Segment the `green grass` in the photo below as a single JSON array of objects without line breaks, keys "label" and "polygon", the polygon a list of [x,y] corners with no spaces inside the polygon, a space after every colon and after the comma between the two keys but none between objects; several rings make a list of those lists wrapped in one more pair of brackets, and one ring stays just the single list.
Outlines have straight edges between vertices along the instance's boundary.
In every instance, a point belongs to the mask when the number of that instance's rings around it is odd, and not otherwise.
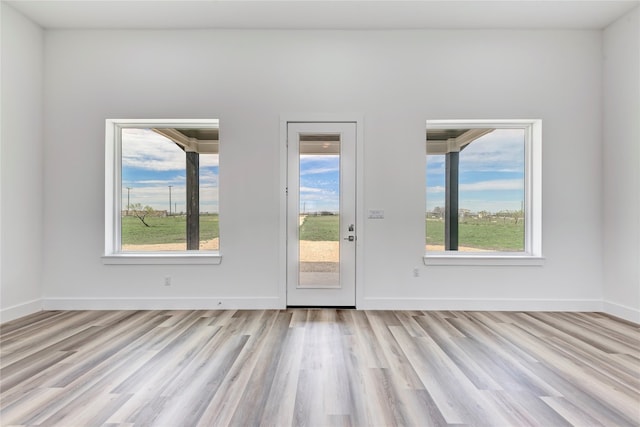
[{"label": "green grass", "polygon": [[[524,221],[520,220],[516,225],[515,220],[507,218],[506,220],[498,219],[494,222],[489,219],[465,219],[459,223],[459,246],[469,247],[479,249],[499,251],[524,251]],[[426,243],[436,245],[444,245],[444,221],[437,219],[426,219]]]},{"label": "green grass", "polygon": [[[146,217],[145,220],[151,227],[146,227],[136,216],[126,216],[122,218],[122,228],[121,239],[123,245],[154,244],[177,243],[186,243],[186,216],[156,217]],[[219,236],[219,220],[217,214],[210,214],[204,215],[200,214],[200,240],[210,240]]]},{"label": "green grass", "polygon": [[[464,246],[480,249],[502,251],[522,251],[524,247],[524,223],[520,220],[517,225],[512,219],[498,219],[495,223],[490,220],[464,219],[459,225],[459,246]],[[130,245],[143,244],[186,243],[186,216],[174,216],[170,217],[149,217],[145,219],[151,227],[145,227],[137,217],[122,217],[122,244]],[[339,221],[339,216],[335,215],[327,216],[307,216],[300,228],[300,239],[310,241],[338,241],[340,236]],[[444,245],[444,221],[436,219],[426,219],[426,244]],[[217,214],[200,216],[200,240],[209,240],[219,236],[219,223]]]},{"label": "green grass", "polygon": [[330,215],[326,216],[307,216],[300,228],[300,240],[313,241],[338,241],[340,233],[339,226],[339,216],[335,215]]},{"label": "green grass", "polygon": [[[459,246],[469,247],[479,249],[499,251],[522,251],[524,247],[524,222],[520,221],[516,224],[514,220],[507,218],[506,220],[498,219],[494,222],[490,219],[463,219],[459,225]],[[339,216],[307,216],[300,228],[300,239],[310,241],[339,241]],[[436,219],[426,219],[426,244],[444,245],[444,221]]]}]

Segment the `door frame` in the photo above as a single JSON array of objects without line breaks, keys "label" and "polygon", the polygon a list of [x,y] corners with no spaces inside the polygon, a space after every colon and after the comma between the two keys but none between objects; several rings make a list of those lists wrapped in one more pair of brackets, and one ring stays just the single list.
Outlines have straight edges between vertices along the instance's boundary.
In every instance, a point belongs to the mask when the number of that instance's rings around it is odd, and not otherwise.
[{"label": "door frame", "polygon": [[288,152],[287,145],[288,123],[354,123],[356,127],[356,210],[355,214],[358,228],[356,244],[355,264],[356,275],[355,280],[355,296],[356,308],[362,307],[364,294],[363,265],[364,256],[363,251],[365,239],[364,205],[363,140],[364,119],[363,114],[351,113],[289,113],[280,115],[280,180],[279,193],[280,197],[279,236],[279,277],[278,296],[281,308],[287,308],[287,190]]}]

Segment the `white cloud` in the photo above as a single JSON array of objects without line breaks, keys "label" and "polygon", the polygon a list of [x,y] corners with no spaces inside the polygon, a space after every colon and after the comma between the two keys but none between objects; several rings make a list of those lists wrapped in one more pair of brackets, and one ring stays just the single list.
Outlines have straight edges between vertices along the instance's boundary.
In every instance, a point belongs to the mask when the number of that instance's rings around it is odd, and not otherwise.
[{"label": "white cloud", "polygon": [[300,175],[308,175],[339,172],[339,155],[300,155]]},{"label": "white cloud", "polygon": [[[495,180],[481,181],[473,183],[459,184],[459,190],[468,192],[481,191],[495,191],[518,190],[522,191],[524,183],[522,179],[510,179],[506,180]],[[445,186],[427,186],[427,194],[445,193]]]},{"label": "white cloud", "polygon": [[522,172],[524,163],[524,131],[521,129],[498,129],[493,132],[487,134],[468,145],[460,154],[460,169],[487,172]]},{"label": "white cloud", "polygon": [[306,187],[300,187],[299,191],[301,192],[299,193],[326,193],[326,191],[325,190],[320,188]]},{"label": "white cloud", "polygon": [[208,170],[201,170],[200,173],[200,185],[201,187],[206,185],[209,186],[217,186],[219,178],[218,174]]},{"label": "white cloud", "polygon": [[336,211],[339,209],[339,197],[335,190],[311,187],[300,187],[300,195],[301,211],[306,212],[323,211],[321,210]]},{"label": "white cloud", "polygon": [[174,143],[168,139],[148,129],[127,128],[122,130],[122,163],[123,167],[134,167],[143,169],[160,171],[179,170],[185,169],[185,156],[183,151]]},{"label": "white cloud", "polygon": [[445,191],[445,187],[443,186],[427,186],[427,194],[431,194],[444,193]]},{"label": "white cloud", "polygon": [[475,182],[475,183],[460,184],[460,191],[491,191],[514,190],[523,190],[523,179],[510,179],[508,180],[495,180]]},{"label": "white cloud", "polygon": [[178,186],[184,186],[186,181],[185,175],[176,175],[166,179],[158,179],[136,180],[123,180],[122,184],[124,188],[128,186],[139,187],[155,187],[159,186],[161,187],[165,187],[169,185]]},{"label": "white cloud", "polygon": [[326,168],[321,168],[307,169],[301,170],[300,173],[301,176],[318,174],[329,173],[339,172],[339,168],[335,167],[324,167]]},{"label": "white cloud", "polygon": [[300,154],[300,162],[303,163],[313,162],[316,163],[334,163],[339,161],[339,154]]},{"label": "white cloud", "polygon": [[[165,180],[138,180],[134,183],[138,186],[150,186],[165,185],[169,185],[172,183]],[[122,183],[125,184],[127,183]]]},{"label": "white cloud", "polygon": [[199,159],[199,164],[201,168],[210,167],[214,167],[219,166],[219,154],[200,154]]},{"label": "white cloud", "polygon": [[[131,128],[127,128],[122,130],[122,163],[123,167],[132,167],[157,171],[184,170],[186,167],[185,152],[170,140],[148,129]],[[200,168],[211,167],[219,166],[219,154],[201,154],[199,158]]]},{"label": "white cloud", "polygon": [[[524,131],[520,129],[498,129],[479,138],[464,148],[460,154],[460,170],[467,172],[524,172]],[[445,155],[429,155],[427,159],[427,167],[430,173],[444,173],[445,167]]]}]

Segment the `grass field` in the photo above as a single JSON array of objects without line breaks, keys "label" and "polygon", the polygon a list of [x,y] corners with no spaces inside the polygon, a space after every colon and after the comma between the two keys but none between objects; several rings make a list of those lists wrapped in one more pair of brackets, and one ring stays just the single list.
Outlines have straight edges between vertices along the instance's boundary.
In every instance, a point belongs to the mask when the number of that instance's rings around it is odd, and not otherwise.
[{"label": "grass field", "polygon": [[[498,219],[495,223],[490,220],[466,219],[459,223],[459,246],[463,246],[478,249],[500,251],[524,251],[524,221],[519,221],[517,225],[513,220],[508,218],[505,220]],[[426,219],[426,243],[430,245],[444,245],[444,220],[434,219]]]},{"label": "grass field", "polygon": [[[466,219],[459,224],[459,246],[463,246],[480,249],[502,251],[522,251],[524,247],[524,224],[522,220],[517,223],[510,219],[497,221]],[[122,217],[122,245],[178,243],[184,243],[186,239],[186,216],[156,217],[148,217],[144,220],[151,226],[146,228],[137,217]],[[339,216],[307,216],[300,228],[300,239],[310,241],[338,241],[340,236]],[[219,224],[218,215],[200,215],[200,241],[210,240],[219,236]],[[426,219],[426,244],[433,245],[444,245],[444,221],[436,219]]]},{"label": "grass field", "polygon": [[338,241],[340,233],[339,226],[339,216],[330,215],[326,216],[306,216],[303,223],[300,227],[300,240],[313,241]]},{"label": "grass field", "polygon": [[[519,221],[517,225],[514,220],[509,218],[505,220],[499,219],[494,222],[488,219],[481,220],[475,219],[465,219],[459,223],[459,246],[463,246],[478,249],[500,251],[522,251],[524,247],[524,221]],[[310,241],[339,241],[339,216],[307,216],[300,228],[300,239]],[[444,245],[444,221],[437,219],[426,219],[426,244],[433,245]]]},{"label": "grass field", "polygon": [[[146,217],[145,220],[151,227],[146,227],[136,216],[124,216],[122,219],[122,228],[121,239],[123,245],[157,244],[176,243],[186,243],[186,216],[154,217]],[[219,236],[219,220],[217,214],[204,215],[200,214],[200,241],[209,240]]]}]

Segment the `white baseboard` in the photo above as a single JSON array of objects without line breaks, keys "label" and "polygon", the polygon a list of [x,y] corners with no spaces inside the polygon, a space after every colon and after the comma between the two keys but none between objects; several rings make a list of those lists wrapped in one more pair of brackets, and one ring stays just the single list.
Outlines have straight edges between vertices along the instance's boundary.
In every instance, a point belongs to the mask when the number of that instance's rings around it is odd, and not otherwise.
[{"label": "white baseboard", "polygon": [[577,312],[581,311],[590,312],[602,312],[602,300],[552,300],[530,299],[429,299],[383,298],[364,298],[363,306],[358,309],[379,310],[434,310],[457,311],[560,311]]},{"label": "white baseboard", "polygon": [[640,324],[640,309],[626,306],[616,303],[609,301],[603,301],[603,312],[610,315],[638,324]]},{"label": "white baseboard", "polygon": [[0,323],[3,323],[20,318],[43,310],[41,298],[35,300],[29,301],[0,310]]},{"label": "white baseboard", "polygon": [[42,305],[45,310],[197,310],[228,309],[280,309],[285,307],[278,297],[246,298],[201,298],[193,297],[191,298],[46,298],[42,301]]},{"label": "white baseboard", "polygon": [[[172,310],[183,309],[187,310],[232,309],[283,309],[286,305],[279,297],[265,297],[261,298],[51,298],[31,301],[0,310],[0,323],[7,322],[43,310]],[[357,309],[378,310],[431,310],[470,311],[570,311],[603,312],[619,318],[640,324],[640,310],[607,301],[595,300],[540,300],[518,299],[417,299],[395,298],[363,298],[363,304]]]}]

